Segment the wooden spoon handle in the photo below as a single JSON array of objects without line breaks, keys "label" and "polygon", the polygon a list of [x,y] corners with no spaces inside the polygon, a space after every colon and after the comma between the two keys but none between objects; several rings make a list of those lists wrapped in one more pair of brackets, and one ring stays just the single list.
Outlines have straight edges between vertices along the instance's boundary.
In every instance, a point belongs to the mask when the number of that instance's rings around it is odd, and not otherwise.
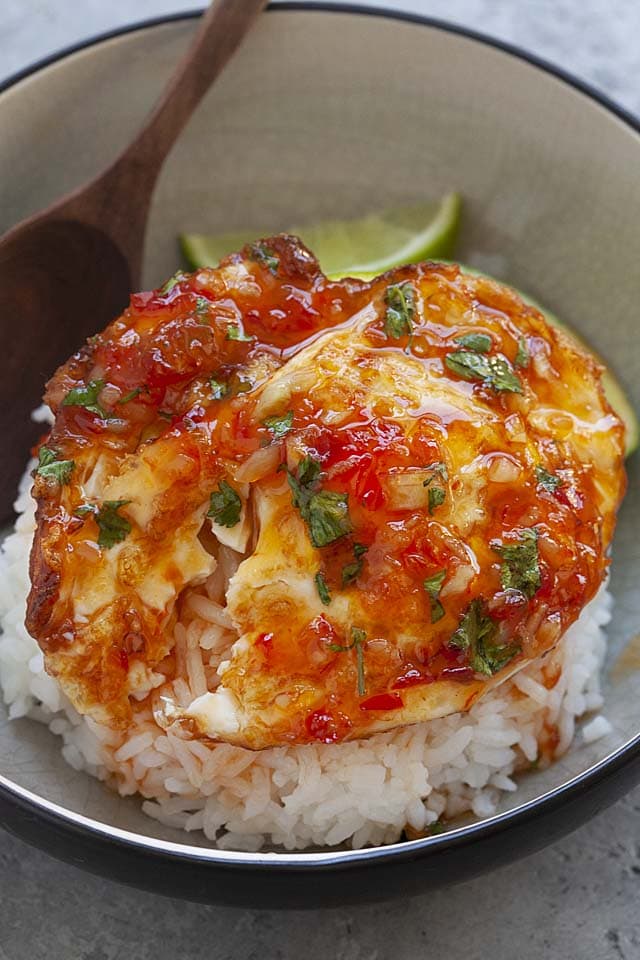
[{"label": "wooden spoon handle", "polygon": [[268,0],[213,0],[205,14],[194,39],[176,69],[167,87],[137,136],[114,163],[121,177],[126,169],[125,179],[133,176],[140,181],[140,189],[150,196],[156,178],[169,151],[197,105],[237,48],[254,20],[266,5]]}]

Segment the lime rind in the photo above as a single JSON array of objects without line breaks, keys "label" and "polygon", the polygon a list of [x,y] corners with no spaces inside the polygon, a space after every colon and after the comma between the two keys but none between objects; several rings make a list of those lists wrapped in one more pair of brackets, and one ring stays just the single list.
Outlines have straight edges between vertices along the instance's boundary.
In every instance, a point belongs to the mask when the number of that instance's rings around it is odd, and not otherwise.
[{"label": "lime rind", "polygon": [[[458,193],[449,193],[437,203],[426,203],[370,215],[361,219],[340,221],[335,220],[307,226],[291,227],[287,232],[297,235],[316,255],[327,276],[363,273],[375,276],[395,267],[434,257],[449,257],[453,254],[460,223],[462,201]],[[219,235],[183,234],[179,239],[182,252],[188,265],[194,269],[206,266],[216,266],[223,257],[262,236],[268,236],[272,229],[248,229]]]}]

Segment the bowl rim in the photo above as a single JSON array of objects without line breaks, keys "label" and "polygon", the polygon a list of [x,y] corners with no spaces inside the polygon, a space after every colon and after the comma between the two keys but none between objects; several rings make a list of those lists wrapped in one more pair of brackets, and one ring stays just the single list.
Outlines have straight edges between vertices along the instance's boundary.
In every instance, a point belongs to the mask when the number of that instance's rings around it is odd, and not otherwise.
[{"label": "bowl rim", "polygon": [[[640,757],[640,732],[603,758],[558,786],[511,809],[434,836],[357,850],[334,850],[315,852],[251,852],[228,850],[160,839],[121,828],[72,811],[17,784],[0,774],[0,795],[21,809],[38,815],[47,823],[64,831],[88,833],[100,842],[115,843],[124,849],[141,851],[187,862],[209,863],[233,869],[249,867],[258,872],[278,870],[296,873],[332,869],[347,869],[380,861],[390,862],[415,859],[428,851],[434,854],[448,848],[470,845],[477,838],[495,835],[566,805],[577,796],[594,789]],[[337,13],[387,19],[443,31],[498,50],[526,63],[572,87],[620,119],[640,137],[640,119],[588,83],[552,63],[515,45],[461,25],[418,14],[345,2],[308,3],[303,0],[285,0],[267,7],[267,12]],[[126,35],[200,17],[202,8],[142,20],[91,36],[37,60],[0,81],[0,95],[30,76],[79,52]]]}]

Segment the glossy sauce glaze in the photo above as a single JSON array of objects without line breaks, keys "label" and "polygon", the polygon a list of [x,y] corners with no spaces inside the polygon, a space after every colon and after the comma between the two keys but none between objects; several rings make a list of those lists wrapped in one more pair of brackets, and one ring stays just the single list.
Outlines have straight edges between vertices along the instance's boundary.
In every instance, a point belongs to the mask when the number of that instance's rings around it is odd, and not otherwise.
[{"label": "glossy sauce glaze", "polygon": [[245,557],[229,586],[228,607],[238,639],[220,673],[221,683],[186,708],[171,704],[165,720],[181,725],[183,732],[258,748],[290,742],[333,742],[467,708],[497,682],[553,647],[603,581],[615,516],[624,488],[623,427],[604,399],[598,365],[567,337],[549,328],[538,312],[496,282],[463,275],[457,267],[429,263],[397,269],[372,282],[326,280],[311,254],[294,238],[279,236],[257,243],[213,269],[177,276],[157,292],[133,295],[129,309],[57,372],[45,395],[57,418],[44,447],[52,464],[34,474],[38,513],[27,624],[77,709],[121,726],[130,720],[133,694],[143,697],[156,666],[170,676],[173,631],[183,593],[214,570],[219,541]]}]

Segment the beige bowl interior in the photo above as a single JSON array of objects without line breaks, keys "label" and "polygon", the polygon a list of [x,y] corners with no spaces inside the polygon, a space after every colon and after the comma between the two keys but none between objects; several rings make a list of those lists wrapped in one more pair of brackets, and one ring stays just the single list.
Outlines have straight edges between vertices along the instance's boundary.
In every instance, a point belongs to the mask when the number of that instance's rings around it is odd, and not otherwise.
[{"label": "beige bowl interior", "polygon": [[[180,265],[176,236],[181,231],[225,231],[240,227],[283,229],[290,224],[353,215],[430,198],[455,188],[464,195],[464,221],[458,257],[528,291],[581,332],[609,360],[638,406],[640,399],[640,355],[637,332],[640,295],[640,234],[636,223],[640,202],[640,136],[628,124],[579,90],[510,53],[442,29],[356,13],[277,10],[265,16],[192,119],[165,166],[153,205],[145,259],[145,284],[157,285]],[[97,172],[132,135],[193,33],[195,21],[186,19],[142,29],[89,46],[29,76],[0,95],[0,232]],[[61,761],[56,739],[34,722],[6,723],[0,708],[0,772],[10,780],[67,809],[145,835],[183,840],[140,814],[136,800],[122,801],[84,774],[76,774]],[[615,727],[612,735],[589,746],[579,743],[551,770],[526,776],[511,806],[538,796],[577,775],[640,732],[640,676],[631,670],[623,679],[607,680],[607,715]],[[615,544],[612,582],[617,602],[612,628],[610,665],[639,628],[638,457],[629,463],[630,485]],[[29,416],[17,397],[18,416]],[[20,335],[8,326],[4,335]]]}]

